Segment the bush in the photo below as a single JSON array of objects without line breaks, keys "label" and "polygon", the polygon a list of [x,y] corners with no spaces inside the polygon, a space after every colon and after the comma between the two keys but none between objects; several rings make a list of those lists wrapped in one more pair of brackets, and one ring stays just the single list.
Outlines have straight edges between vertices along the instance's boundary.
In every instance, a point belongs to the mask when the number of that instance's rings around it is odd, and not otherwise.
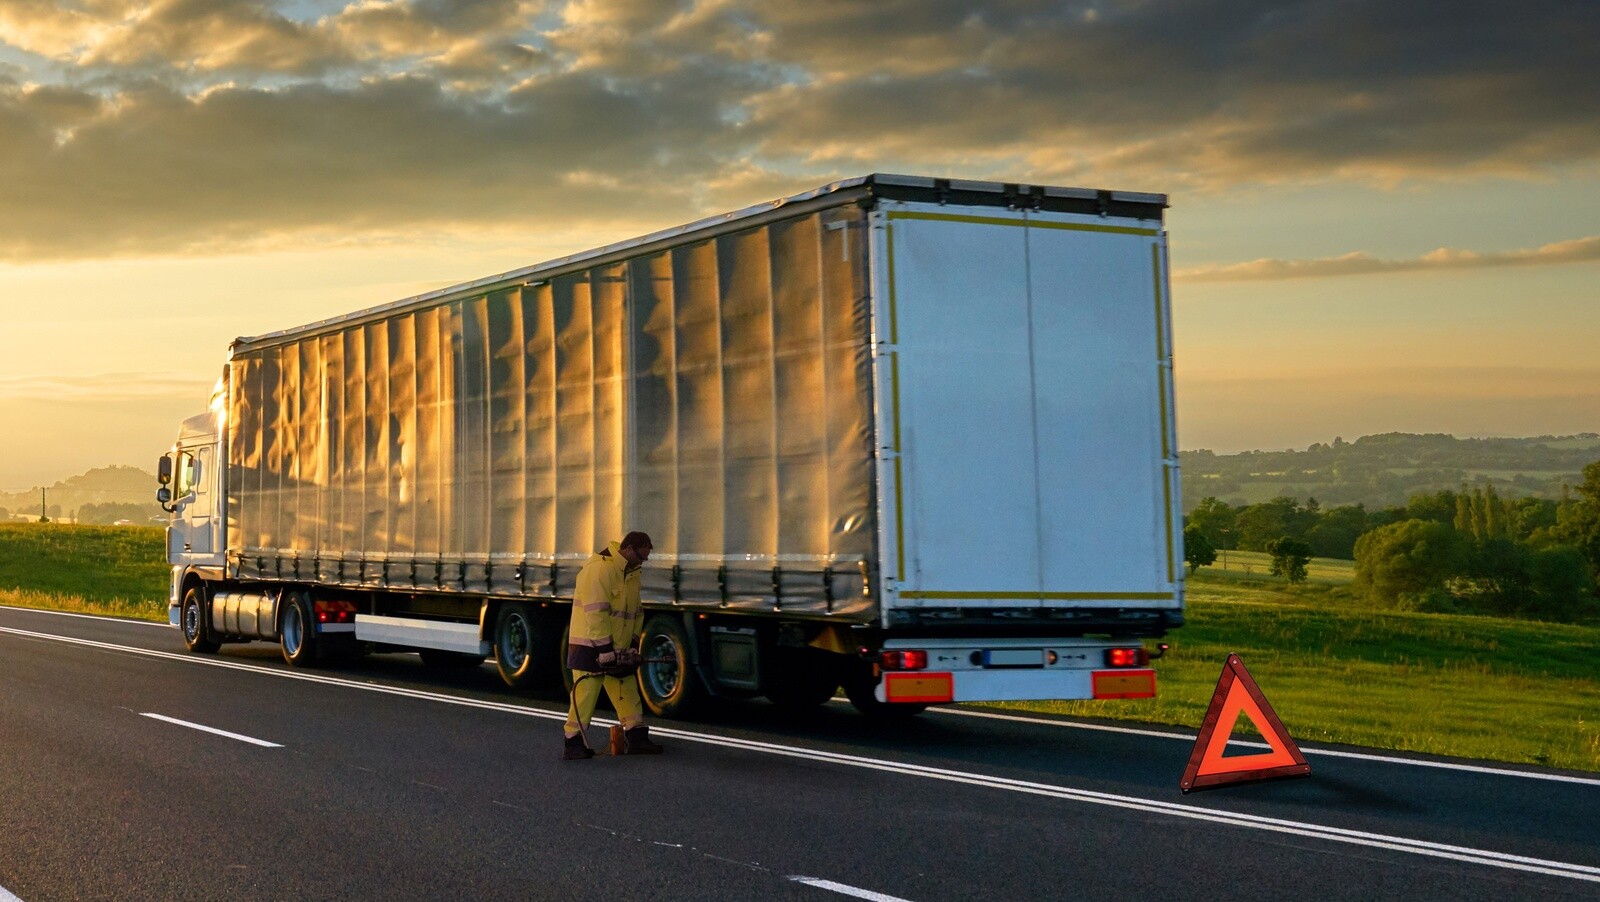
[{"label": "bush", "polygon": [[1434,590],[1443,591],[1447,580],[1463,571],[1467,562],[1465,545],[1450,524],[1429,520],[1408,519],[1372,530],[1361,537],[1355,545],[1355,583],[1358,589],[1378,601],[1396,605],[1403,596],[1424,596]]}]

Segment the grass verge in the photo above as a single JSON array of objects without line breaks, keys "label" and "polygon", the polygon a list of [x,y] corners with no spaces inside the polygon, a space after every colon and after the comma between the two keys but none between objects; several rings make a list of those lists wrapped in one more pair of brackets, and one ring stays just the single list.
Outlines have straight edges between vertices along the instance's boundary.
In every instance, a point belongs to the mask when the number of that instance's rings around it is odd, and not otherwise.
[{"label": "grass verge", "polygon": [[[1239,654],[1293,737],[1298,741],[1334,743],[1600,772],[1600,680],[1594,664],[1600,648],[1600,628],[1481,617],[1377,611],[1363,608],[1344,587],[1305,586],[1294,589],[1201,574],[1189,582],[1187,625],[1166,639],[1174,647],[1157,665],[1159,696],[1151,700],[1011,703],[1017,709],[1199,728],[1228,653]],[[1254,733],[1245,721],[1237,733]]]}]

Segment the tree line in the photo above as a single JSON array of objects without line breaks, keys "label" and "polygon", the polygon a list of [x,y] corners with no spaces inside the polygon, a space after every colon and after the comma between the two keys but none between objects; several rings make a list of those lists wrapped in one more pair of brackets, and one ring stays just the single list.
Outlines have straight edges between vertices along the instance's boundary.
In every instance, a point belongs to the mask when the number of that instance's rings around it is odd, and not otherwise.
[{"label": "tree line", "polygon": [[1279,497],[1263,503],[1234,506],[1208,495],[1185,520],[1185,557],[1191,569],[1215,562],[1215,548],[1266,552],[1273,556],[1273,572],[1295,582],[1305,580],[1305,566],[1313,556],[1354,559],[1356,590],[1384,605],[1409,610],[1492,614],[1558,620],[1588,619],[1600,615],[1596,584],[1600,577],[1600,460],[1583,467],[1581,484],[1563,489],[1560,499],[1503,497],[1492,485],[1413,494],[1405,504],[1371,510],[1360,504],[1323,508],[1318,501]]}]

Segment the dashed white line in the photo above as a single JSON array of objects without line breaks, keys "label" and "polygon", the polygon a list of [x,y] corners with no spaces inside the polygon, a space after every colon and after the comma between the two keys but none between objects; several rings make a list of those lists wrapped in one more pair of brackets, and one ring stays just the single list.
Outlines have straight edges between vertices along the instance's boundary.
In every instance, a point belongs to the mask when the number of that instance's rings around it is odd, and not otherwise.
[{"label": "dashed white line", "polygon": [[874,902],[910,902],[902,898],[859,888],[824,879],[797,875],[788,877],[791,881]]},{"label": "dashed white line", "polygon": [[[1600,867],[1563,862],[1407,838],[1138,797],[1112,794],[988,775],[683,730],[652,727],[653,733],[668,737],[748,751],[1051,798],[1280,833],[1506,869],[1600,883]],[[565,720],[565,713],[516,705],[461,698],[442,694],[266,668],[221,660],[1,627],[0,632],[200,665],[247,671],[264,676],[314,682],[360,690],[554,720]],[[592,723],[603,726],[612,722],[597,717]]]},{"label": "dashed white line", "polygon": [[142,712],[140,716],[149,718],[228,738],[262,747],[273,748],[283,748],[281,744],[271,742],[223,730],[154,713]]}]

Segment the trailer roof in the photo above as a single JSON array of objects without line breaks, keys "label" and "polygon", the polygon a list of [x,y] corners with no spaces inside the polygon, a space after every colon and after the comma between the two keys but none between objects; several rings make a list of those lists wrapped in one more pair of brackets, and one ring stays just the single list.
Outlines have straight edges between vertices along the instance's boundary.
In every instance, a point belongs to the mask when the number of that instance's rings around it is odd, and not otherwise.
[{"label": "trailer roof", "polygon": [[1160,221],[1169,197],[1163,194],[1103,190],[875,173],[828,183],[806,192],[706,218],[639,237],[284,330],[234,339],[233,352],[276,345],[310,335],[339,329],[355,323],[382,319],[398,311],[420,308],[560,275],[570,270],[596,265],[610,258],[627,258],[653,245],[677,244],[685,239],[750,227],[762,220],[836,206],[871,198],[978,206],[1015,207],[1106,216],[1117,216]]}]

